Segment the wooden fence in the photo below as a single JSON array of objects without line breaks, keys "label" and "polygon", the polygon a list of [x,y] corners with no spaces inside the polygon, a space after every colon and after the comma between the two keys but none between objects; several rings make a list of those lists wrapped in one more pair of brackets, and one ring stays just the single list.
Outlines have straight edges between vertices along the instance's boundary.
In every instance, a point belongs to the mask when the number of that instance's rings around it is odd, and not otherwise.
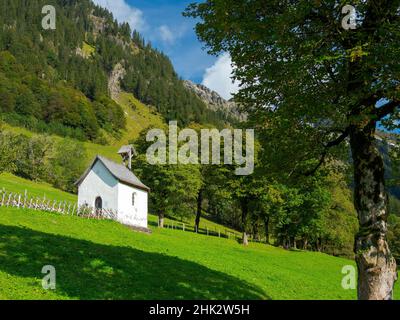
[{"label": "wooden fence", "polygon": [[[26,190],[24,194],[8,192],[4,189],[0,191],[0,207],[11,207],[23,209],[28,209],[40,211],[58,213],[64,215],[78,216],[84,218],[92,219],[115,220],[117,219],[117,213],[112,210],[99,210],[86,206],[78,207],[77,204],[65,201],[49,200],[45,197],[33,197],[28,195]],[[171,221],[164,224],[164,228],[190,232],[216,237],[237,240],[241,239],[242,235],[224,228],[208,228],[210,227],[196,229],[193,226],[186,223],[175,221]],[[249,241],[262,242],[264,241],[261,239],[253,239],[252,235],[249,235]]]},{"label": "wooden fence", "polygon": [[[164,223],[164,228],[169,229],[196,233],[204,235],[241,241],[242,237],[242,233],[234,232],[225,228],[212,227],[208,227],[196,229],[193,225],[177,221],[169,221]],[[256,238],[249,234],[249,241],[254,242],[266,242],[266,239],[260,239]]]},{"label": "wooden fence", "polygon": [[111,210],[98,210],[86,206],[78,207],[77,204],[65,201],[50,200],[45,197],[35,197],[28,195],[26,190],[24,194],[9,192],[3,189],[4,190],[0,190],[0,207],[11,207],[23,209],[29,209],[33,210],[57,213],[64,215],[80,216],[81,217],[90,219],[108,219],[113,220],[117,217],[116,213]]}]

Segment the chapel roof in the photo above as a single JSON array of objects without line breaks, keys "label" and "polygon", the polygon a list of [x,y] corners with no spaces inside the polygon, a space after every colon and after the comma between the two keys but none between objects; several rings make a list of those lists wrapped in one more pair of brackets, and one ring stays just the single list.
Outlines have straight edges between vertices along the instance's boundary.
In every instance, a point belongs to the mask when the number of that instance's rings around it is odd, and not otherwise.
[{"label": "chapel roof", "polygon": [[115,178],[120,182],[126,184],[130,186],[136,187],[145,191],[150,191],[150,188],[145,185],[137,178],[135,174],[122,164],[117,163],[104,157],[98,155],[89,167],[85,172],[78,180],[75,185],[79,186],[84,180],[89,173],[97,162],[100,161]]}]

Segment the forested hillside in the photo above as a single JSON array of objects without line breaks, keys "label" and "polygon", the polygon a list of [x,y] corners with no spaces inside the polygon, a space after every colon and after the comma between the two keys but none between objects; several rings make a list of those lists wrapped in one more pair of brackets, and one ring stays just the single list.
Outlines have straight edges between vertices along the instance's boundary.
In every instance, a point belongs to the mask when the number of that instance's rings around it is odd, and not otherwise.
[{"label": "forested hillside", "polygon": [[[183,124],[194,122],[222,125],[227,120],[224,114],[207,109],[204,103],[191,92],[185,88],[175,72],[169,58],[146,43],[138,33],[131,31],[128,24],[119,25],[108,11],[98,7],[88,0],[72,0],[68,1],[56,0],[2,0],[1,4],[0,17],[2,24],[0,31],[0,111],[7,122],[41,132],[48,132],[79,139],[106,143],[102,131],[117,136],[126,123],[123,111],[110,97],[108,85],[110,76],[117,65],[121,64],[121,84],[124,89],[132,93],[144,103],[155,106],[165,119],[179,120]],[[42,25],[42,6],[51,4],[55,6],[57,15],[56,30],[43,30]]]}]

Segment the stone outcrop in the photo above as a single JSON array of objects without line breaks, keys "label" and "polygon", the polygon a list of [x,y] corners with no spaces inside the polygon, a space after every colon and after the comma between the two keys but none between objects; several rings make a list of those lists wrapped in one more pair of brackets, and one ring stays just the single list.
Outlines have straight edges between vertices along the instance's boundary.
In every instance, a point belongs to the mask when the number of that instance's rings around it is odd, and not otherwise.
[{"label": "stone outcrop", "polygon": [[196,84],[189,80],[185,80],[184,83],[185,87],[193,92],[207,105],[209,109],[216,111],[222,111],[228,115],[240,121],[246,120],[247,116],[241,112],[238,104],[233,101],[228,101],[223,98],[216,92],[211,90],[205,86],[200,84]]},{"label": "stone outcrop", "polygon": [[111,98],[115,100],[121,92],[120,82],[123,77],[125,76],[126,72],[126,71],[122,64],[124,62],[120,62],[114,66],[114,68],[109,77],[108,84],[108,88]]}]

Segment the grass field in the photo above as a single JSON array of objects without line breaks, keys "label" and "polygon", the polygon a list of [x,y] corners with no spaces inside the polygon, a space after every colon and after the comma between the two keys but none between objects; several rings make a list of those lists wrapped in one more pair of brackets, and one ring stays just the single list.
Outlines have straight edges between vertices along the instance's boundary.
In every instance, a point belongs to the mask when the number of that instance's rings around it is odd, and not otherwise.
[{"label": "grass field", "polygon": [[[284,250],[252,242],[248,248],[243,248],[237,241],[168,229],[161,230],[157,228],[157,217],[149,215],[149,224],[154,234],[148,235],[135,232],[115,222],[92,220],[54,214],[0,207],[0,299],[354,299],[356,293],[341,289],[342,269],[344,265],[354,265],[352,261],[317,253]],[[0,177],[0,188],[15,192],[27,192],[41,197],[44,193],[48,199],[75,201],[77,196],[59,191],[46,184],[32,182],[3,173]],[[41,268],[45,265],[55,265],[57,272],[57,291],[46,291],[41,288]],[[202,229],[225,228],[203,218],[201,224]],[[176,221],[167,219],[166,223],[176,225]],[[193,221],[185,221],[191,225]]]},{"label": "grass field", "polygon": [[[355,299],[357,292],[341,288],[342,268],[346,265],[354,265],[353,261],[312,252],[288,251],[263,244],[252,243],[246,248],[233,240],[168,229],[161,230],[157,228],[157,216],[149,215],[149,226],[154,232],[150,235],[138,233],[115,222],[94,220],[28,210],[0,207],[0,299]],[[47,199],[76,201],[76,195],[62,192],[46,184],[32,182],[3,173],[0,177],[0,187],[13,192],[25,192],[40,197],[45,194]],[[41,288],[42,270],[43,265],[54,265],[57,271],[57,291],[47,291]],[[202,229],[225,228],[203,218],[201,224]],[[178,222],[167,219],[166,223],[170,225]],[[397,284],[397,298],[400,289]],[[185,223],[193,224],[192,220]]]},{"label": "grass field", "polygon": [[[178,231],[153,229],[152,236],[135,232],[126,227],[110,221],[87,220],[81,218],[14,209],[0,208],[0,299],[355,299],[355,290],[347,291],[341,288],[341,268],[354,262],[318,253],[288,251],[260,244],[252,244],[246,249],[234,241]],[[53,265],[57,271],[57,291],[46,291],[41,288],[42,269],[43,265]]]},{"label": "grass field", "polygon": [[39,183],[17,177],[8,173],[4,173],[0,175],[0,189],[4,189],[8,192],[24,194],[26,190],[30,197],[37,197],[42,198],[44,197],[49,200],[65,201],[72,202],[76,202],[77,198],[76,195],[64,192],[54,188],[50,185],[45,183]]},{"label": "grass field", "polygon": [[[17,193],[24,195],[26,190],[28,197],[40,198],[44,197],[49,200],[65,201],[73,203],[77,203],[77,195],[64,192],[54,188],[50,185],[46,183],[27,180],[8,173],[0,174],[0,190],[4,190],[8,192]],[[233,235],[240,236],[239,232],[231,228],[224,226],[218,224],[203,217],[201,220],[200,225],[199,232],[205,234],[209,231],[209,233],[217,234],[219,232],[224,235],[228,235],[233,237]],[[167,227],[183,228],[182,223],[185,223],[185,230],[190,231],[194,231],[194,216],[180,220],[166,218],[165,221]],[[157,226],[158,222],[156,217],[150,216],[149,223],[153,226]]]}]

